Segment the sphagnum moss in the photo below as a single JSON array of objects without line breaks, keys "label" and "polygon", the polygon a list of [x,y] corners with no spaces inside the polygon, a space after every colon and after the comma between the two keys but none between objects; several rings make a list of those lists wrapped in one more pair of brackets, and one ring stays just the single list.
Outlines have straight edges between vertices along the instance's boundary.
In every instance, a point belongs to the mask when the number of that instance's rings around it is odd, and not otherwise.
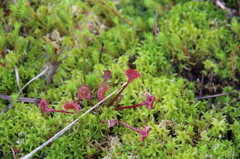
[{"label": "sphagnum moss", "polygon": [[[42,76],[27,85],[19,96],[46,99],[54,110],[64,110],[64,103],[78,102],[83,112],[90,108],[91,102],[96,103],[105,96],[116,89],[125,81],[124,71],[133,66],[141,73],[140,80],[135,80],[116,98],[114,105],[122,107],[144,102],[144,95],[148,92],[155,97],[154,105],[151,110],[144,107],[139,107],[115,111],[116,107],[103,107],[105,103],[97,109],[80,120],[65,134],[51,144],[34,155],[39,158],[65,158],[70,156],[74,158],[100,158],[107,157],[124,158],[128,157],[151,158],[238,158],[240,154],[239,99],[236,89],[239,81],[239,31],[239,17],[227,18],[227,12],[218,8],[211,2],[178,0],[174,3],[169,1],[145,0],[140,2],[135,0],[131,1],[44,1],[38,2],[25,0],[15,3],[8,1],[1,4],[0,14],[2,18],[0,25],[0,94],[13,97],[24,85],[47,67],[52,67],[54,62],[62,60],[56,72],[53,74],[46,90],[48,75]],[[14,107],[6,112],[2,111],[0,117],[0,158],[6,158],[23,157],[74,120],[81,112],[74,114],[47,113],[43,118],[39,109],[35,104],[20,102],[22,98],[14,99],[10,103]],[[139,142],[139,133],[119,125],[109,129],[99,121],[116,119],[127,124],[140,129],[146,126],[151,128],[148,135],[143,142]],[[88,85],[93,94],[100,94],[90,99],[80,101],[77,97],[78,89],[83,85]],[[201,95],[217,94],[218,93],[233,93],[214,99],[205,99],[198,101],[194,97]],[[98,88],[103,81],[101,77],[107,69],[113,73],[99,91]],[[8,100],[0,99],[0,109],[4,110],[9,104]],[[228,1],[225,7],[235,7],[236,2]],[[118,138],[117,144],[112,143],[111,138]],[[160,32],[155,36],[154,31],[157,26]],[[155,20],[157,11],[159,19],[157,24]]]}]

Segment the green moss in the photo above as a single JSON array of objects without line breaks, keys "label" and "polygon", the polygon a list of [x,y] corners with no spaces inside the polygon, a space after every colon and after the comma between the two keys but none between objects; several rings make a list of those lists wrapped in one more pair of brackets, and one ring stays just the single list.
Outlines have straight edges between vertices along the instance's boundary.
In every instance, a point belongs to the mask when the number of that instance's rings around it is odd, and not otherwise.
[{"label": "green moss", "polygon": [[[56,140],[36,153],[33,157],[42,158],[90,158],[105,158],[109,157],[126,158],[130,157],[151,158],[238,158],[240,154],[239,98],[238,87],[240,66],[239,61],[239,17],[227,18],[227,12],[216,7],[212,1],[194,1],[178,0],[174,2],[168,0],[160,1],[155,0],[133,1],[126,0],[120,1],[32,1],[26,0],[16,3],[7,2],[0,9],[0,15],[2,19],[0,23],[0,94],[12,96],[13,100],[0,99],[0,107],[1,111],[10,104],[14,107],[0,114],[0,158],[13,158],[12,147],[17,158],[24,156],[43,143],[78,117],[82,112],[72,114],[48,113],[43,118],[38,104],[24,103],[17,99],[18,86],[16,68],[18,68],[20,88],[35,77],[47,67],[54,67],[54,63],[63,59],[47,88],[46,87],[48,77],[47,73],[30,83],[19,96],[31,98],[43,98],[49,103],[49,107],[61,111],[66,101],[77,101],[84,112],[91,108],[91,103],[97,104],[97,90],[103,80],[103,72],[110,69],[112,78],[108,79],[109,89],[106,94],[110,93],[127,81],[124,71],[130,67],[135,67],[142,74],[139,79],[132,82],[122,93],[119,99],[112,106],[106,107],[112,97],[91,113],[86,115],[68,131]],[[151,127],[148,137],[142,142],[139,141],[139,134],[132,130],[119,125],[109,129],[106,124],[99,122],[103,120],[112,120],[116,118],[142,130],[146,125]],[[140,107],[115,111],[116,107],[127,106],[139,103],[145,100],[144,94],[148,92],[156,98],[152,111],[145,107]],[[76,96],[81,85],[86,85],[91,88],[92,97],[91,102],[87,100],[79,101]],[[212,99],[197,100],[196,97],[217,94],[221,93],[233,93]],[[235,8],[236,2],[228,1],[226,6]],[[155,36],[154,31],[156,24],[160,32]],[[157,25],[155,20],[156,8],[159,16]],[[101,59],[99,53],[104,42]]]}]

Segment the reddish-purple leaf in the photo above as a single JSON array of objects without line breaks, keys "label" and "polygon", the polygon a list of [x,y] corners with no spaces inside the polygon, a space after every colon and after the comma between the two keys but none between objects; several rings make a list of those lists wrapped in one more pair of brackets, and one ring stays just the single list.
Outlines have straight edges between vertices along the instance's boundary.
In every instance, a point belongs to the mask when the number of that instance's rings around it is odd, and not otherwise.
[{"label": "reddish-purple leaf", "polygon": [[81,108],[80,107],[77,103],[73,102],[66,102],[64,105],[64,109],[69,110],[69,109],[73,109],[77,112],[79,112]]},{"label": "reddish-purple leaf", "polygon": [[128,79],[128,83],[130,83],[132,80],[137,78],[141,76],[140,72],[137,71],[133,69],[129,69],[125,71],[125,75],[126,75]]},{"label": "reddish-purple leaf", "polygon": [[117,123],[118,122],[115,118],[114,120],[102,121],[99,122],[103,123],[108,123],[108,127],[114,127]]},{"label": "reddish-purple leaf", "polygon": [[108,80],[106,79],[110,79],[111,77],[111,72],[108,70],[104,72],[104,82]]},{"label": "reddish-purple leaf", "polygon": [[146,126],[144,130],[139,130],[139,132],[142,136],[141,137],[141,141],[142,141],[147,137],[149,132],[151,128],[147,126],[147,128]]},{"label": "reddish-purple leaf", "polygon": [[114,102],[119,96],[125,88],[129,85],[132,80],[137,78],[141,76],[140,72],[137,71],[133,69],[129,69],[125,71],[125,73],[128,79],[128,81],[124,87],[122,89],[109,104],[108,106],[111,106]]},{"label": "reddish-purple leaf", "polygon": [[108,79],[111,78],[111,72],[108,70],[104,72],[104,79],[100,86],[99,86],[97,94],[99,102],[100,101],[104,99],[104,96],[106,92],[109,88],[109,85],[105,84]]},{"label": "reddish-purple leaf", "polygon": [[105,84],[104,84],[100,85],[100,86],[98,90],[97,95],[99,101],[103,100],[105,97],[104,96],[108,89],[109,89],[109,85]]},{"label": "reddish-purple leaf", "polygon": [[115,119],[111,121],[109,119],[108,121],[108,125],[109,127],[113,127],[117,124],[117,120]]},{"label": "reddish-purple leaf", "polygon": [[40,102],[40,105],[39,103],[41,110],[42,115],[43,117],[45,113],[50,112],[56,112],[67,113],[71,113],[73,112],[69,112],[61,110],[55,110],[51,108],[49,108],[48,104],[43,98]]},{"label": "reddish-purple leaf", "polygon": [[150,95],[147,93],[146,95],[147,99],[144,103],[144,105],[148,105],[148,108],[151,110],[153,106],[154,100],[155,102],[155,97]]},{"label": "reddish-purple leaf", "polygon": [[40,105],[39,103],[41,110],[42,116],[44,116],[44,114],[48,112],[52,112],[53,110],[53,109],[48,107],[48,103],[43,99],[40,101]]},{"label": "reddish-purple leaf", "polygon": [[91,97],[91,92],[90,88],[85,85],[84,85],[80,87],[78,92],[77,96],[80,100],[87,99],[91,99],[92,95]]}]

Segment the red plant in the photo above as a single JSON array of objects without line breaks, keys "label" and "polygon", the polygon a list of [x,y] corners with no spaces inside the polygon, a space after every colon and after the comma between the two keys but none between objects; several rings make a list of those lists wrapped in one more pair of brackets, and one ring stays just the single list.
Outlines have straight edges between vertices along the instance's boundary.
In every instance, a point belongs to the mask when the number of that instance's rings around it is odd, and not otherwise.
[{"label": "red plant", "polygon": [[111,78],[111,72],[108,70],[104,72],[104,79],[103,83],[104,83],[109,79]]},{"label": "red plant", "polygon": [[147,126],[146,126],[144,130],[140,130],[133,127],[121,121],[115,119],[111,121],[107,120],[109,121],[102,121],[100,122],[105,123],[107,122],[109,125],[109,127],[114,127],[117,123],[117,122],[135,131],[141,134],[141,141],[142,141],[147,137],[149,132],[151,128]]},{"label": "red plant", "polygon": [[64,109],[69,110],[69,109],[73,109],[76,111],[74,112],[78,112],[82,109],[81,108],[77,103],[73,102],[66,102],[64,105]]},{"label": "red plant", "polygon": [[134,108],[140,106],[147,105],[150,110],[152,109],[154,101],[155,101],[155,97],[150,95],[147,93],[146,96],[147,100],[139,104],[134,105],[130,106],[121,107],[114,110],[120,110],[130,108]]},{"label": "red plant", "polygon": [[133,69],[129,69],[125,71],[125,75],[127,76],[128,80],[127,84],[123,87],[121,91],[116,95],[114,99],[110,102],[108,106],[111,106],[118,97],[122,92],[130,83],[131,81],[135,79],[140,77],[141,76],[140,72],[137,71]]},{"label": "red plant", "polygon": [[80,87],[78,92],[77,96],[80,100],[87,99],[88,99],[88,100],[92,98],[91,93],[91,92],[90,88],[85,85],[84,85]]},{"label": "red plant", "polygon": [[108,89],[109,89],[109,85],[105,84],[104,84],[100,85],[100,86],[97,93],[98,99],[100,101],[104,99],[104,96]]},{"label": "red plant", "polygon": [[111,78],[111,72],[108,70],[104,72],[104,77],[103,75],[104,79],[99,88],[97,94],[99,102],[100,101],[104,99],[104,96],[108,89],[109,89],[109,85],[105,84],[108,79]]},{"label": "red plant", "polygon": [[134,79],[139,78],[141,76],[140,72],[137,71],[133,69],[129,69],[125,71],[125,75],[126,75],[128,79],[128,83],[129,83]]},{"label": "red plant", "polygon": [[41,110],[42,115],[43,117],[45,113],[50,112],[56,112],[67,113],[71,113],[73,112],[69,112],[61,110],[55,110],[51,108],[49,108],[48,104],[43,98],[40,102],[40,105],[39,103]]}]

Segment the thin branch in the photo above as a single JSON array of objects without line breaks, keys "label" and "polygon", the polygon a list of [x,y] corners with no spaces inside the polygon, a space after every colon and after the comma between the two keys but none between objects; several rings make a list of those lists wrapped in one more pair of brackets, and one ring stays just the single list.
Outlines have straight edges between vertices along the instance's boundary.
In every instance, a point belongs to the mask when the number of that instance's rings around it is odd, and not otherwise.
[{"label": "thin branch", "polygon": [[39,150],[46,146],[47,145],[52,142],[59,137],[68,130],[82,117],[87,114],[91,111],[96,108],[101,104],[115,93],[121,89],[126,85],[126,83],[124,84],[109,95],[98,103],[93,107],[91,108],[75,120],[59,132],[56,134],[51,138],[40,146],[27,155],[21,158],[22,159],[28,159]]},{"label": "thin branch", "polygon": [[19,76],[18,67],[15,67],[15,70],[16,80],[19,90],[21,90],[20,81]]},{"label": "thin branch", "polygon": [[26,84],[22,87],[22,88],[18,93],[17,95],[19,95],[25,87],[31,83],[33,81],[41,76],[45,74],[49,67],[46,68],[46,69],[42,71],[42,72],[32,79]]},{"label": "thin branch", "polygon": [[[36,104],[40,102],[41,99],[39,98],[30,98],[24,97],[20,97],[19,96],[18,101],[28,103],[36,103]],[[10,96],[0,94],[0,97],[1,99],[12,100],[12,97]]]},{"label": "thin branch", "polygon": [[8,0],[4,0],[1,4],[0,7],[3,7],[6,3]]},{"label": "thin branch", "polygon": [[44,91],[47,91],[48,86],[51,81],[54,74],[55,74],[63,60],[69,57],[69,55],[66,56],[60,60],[56,62],[52,62],[52,66],[48,75],[47,79],[46,90]]},{"label": "thin branch", "polygon": [[116,154],[116,155],[111,158],[112,159],[114,159],[118,157],[123,151],[121,151]]},{"label": "thin branch", "polygon": [[224,10],[228,9],[227,8],[221,1],[217,0],[215,3],[218,7]]},{"label": "thin branch", "polygon": [[13,156],[14,159],[17,159],[14,149],[13,150],[12,146],[10,146]]},{"label": "thin branch", "polygon": [[130,25],[133,25],[130,23],[126,20],[113,9],[109,8],[106,3],[101,0],[98,0],[98,1],[108,8],[117,16],[126,23]]},{"label": "thin branch", "polygon": [[222,96],[233,94],[234,93],[224,93],[222,94],[210,95],[208,96],[198,97],[194,98],[198,100],[202,99],[213,98],[217,97]]},{"label": "thin branch", "polygon": [[[36,104],[40,102],[41,99],[39,98],[32,98],[20,97],[19,96],[18,101],[22,102],[31,103],[36,103]],[[3,99],[4,99],[12,101],[12,97],[10,96],[0,94],[0,98]],[[0,113],[0,115],[6,112],[11,108],[11,104],[7,105]]]}]

